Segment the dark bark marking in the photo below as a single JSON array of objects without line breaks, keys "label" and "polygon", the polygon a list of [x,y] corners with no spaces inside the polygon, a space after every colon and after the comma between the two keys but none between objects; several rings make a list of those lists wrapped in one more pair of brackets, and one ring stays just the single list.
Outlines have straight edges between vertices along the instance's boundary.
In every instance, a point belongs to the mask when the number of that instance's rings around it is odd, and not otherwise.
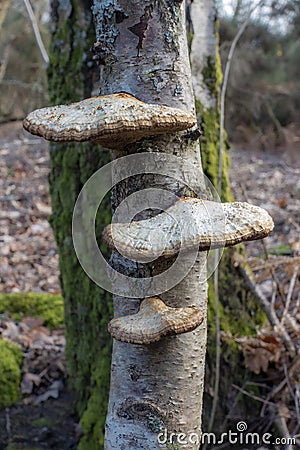
[{"label": "dark bark marking", "polygon": [[147,31],[150,20],[152,18],[153,6],[154,5],[150,5],[146,7],[145,6],[144,13],[140,18],[140,22],[136,24],[131,27],[128,27],[129,31],[136,35],[139,39],[137,47],[136,47],[138,51],[137,53],[137,57],[139,56],[140,48],[141,50],[143,48],[143,44],[146,37],[146,31]]},{"label": "dark bark marking", "polygon": [[91,49],[91,50],[94,54],[93,58],[92,59],[98,62],[99,65],[105,65],[108,61],[110,62],[115,60],[115,58],[113,55],[114,48],[113,45],[108,42],[107,43],[102,41],[102,42],[96,41],[93,45]]},{"label": "dark bark marking", "polygon": [[137,382],[140,377],[142,374],[142,372],[140,368],[139,368],[135,365],[130,365],[129,368],[129,372],[131,380]]},{"label": "dark bark marking", "polygon": [[164,414],[154,405],[148,401],[137,401],[133,398],[127,398],[120,407],[118,411],[118,416],[130,420],[137,420],[145,423],[150,430],[154,432],[158,432],[164,428],[165,428],[164,421]]},{"label": "dark bark marking", "polygon": [[128,18],[128,15],[124,13],[124,12],[120,10],[116,10],[115,13],[115,19],[117,24],[121,23],[126,19]]}]

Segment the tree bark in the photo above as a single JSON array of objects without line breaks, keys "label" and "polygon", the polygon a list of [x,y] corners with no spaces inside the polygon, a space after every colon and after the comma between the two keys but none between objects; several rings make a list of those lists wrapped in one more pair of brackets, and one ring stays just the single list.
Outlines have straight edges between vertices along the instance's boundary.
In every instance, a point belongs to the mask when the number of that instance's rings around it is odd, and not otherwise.
[{"label": "tree bark", "polygon": [[[75,407],[80,419],[83,435],[78,448],[89,450],[103,448],[104,436],[104,429],[108,398],[111,349],[111,340],[106,330],[110,315],[111,295],[102,290],[91,281],[80,266],[73,247],[72,236],[72,218],[75,202],[80,191],[87,179],[100,167],[110,161],[109,152],[103,152],[99,146],[70,143],[66,144],[50,144],[50,189],[52,204],[51,222],[58,248],[61,286],[65,304],[65,314],[67,345],[66,351],[68,366],[69,385],[75,393]],[[95,70],[90,49],[95,39],[91,9],[91,0],[52,0],[51,5],[52,13],[51,18],[52,36],[48,74],[50,100],[52,104],[66,103],[90,96],[93,89]],[[99,223],[110,222],[110,206],[107,200],[100,213]]]},{"label": "tree bark", "polygon": [[[183,335],[165,338],[158,343],[145,346],[114,342],[113,351],[109,408],[106,425],[106,450],[117,449],[159,449],[158,432],[166,432],[169,440],[171,432],[177,435],[171,437],[172,443],[179,448],[193,450],[198,448],[201,429],[201,416],[206,338],[206,328],[205,323],[194,331]],[[162,103],[190,111],[194,111],[194,104],[185,27],[185,3],[163,0],[159,2],[145,1],[94,1],[93,13],[95,17],[97,41],[96,46],[101,67],[100,91],[102,95],[125,90],[144,101]],[[154,138],[145,139],[138,143],[126,147],[126,153],[147,152],[166,153],[179,156],[201,171],[199,145],[184,133],[176,133]],[[206,311],[206,284],[201,273],[206,255],[200,253],[194,266],[186,278],[178,285],[161,296],[168,306],[185,306],[193,304]],[[184,187],[174,180],[182,167],[173,168],[172,179],[163,180],[152,176],[150,181],[142,177],[115,189],[113,205],[114,209],[133,190],[156,186],[173,191],[178,197],[184,193]],[[153,268],[146,264],[133,264],[114,253],[112,260],[115,267],[124,272],[133,271],[134,275],[153,274]],[[137,312],[141,299],[114,296],[115,317]],[[155,263],[155,273],[164,271],[164,261]],[[175,442],[179,432],[185,434],[186,443]],[[186,441],[193,432],[193,442]],[[113,157],[121,156],[119,151]],[[200,186],[194,186],[196,192]]]}]

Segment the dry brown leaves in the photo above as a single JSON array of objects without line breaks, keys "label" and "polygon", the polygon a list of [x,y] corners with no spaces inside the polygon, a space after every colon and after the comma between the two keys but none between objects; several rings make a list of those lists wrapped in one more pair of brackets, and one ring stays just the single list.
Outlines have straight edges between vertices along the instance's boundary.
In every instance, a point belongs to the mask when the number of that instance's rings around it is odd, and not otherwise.
[{"label": "dry brown leaves", "polygon": [[21,121],[0,126],[0,245],[0,292],[27,292],[32,291],[59,292],[58,271],[58,256],[51,228],[48,222],[48,218],[51,211],[48,188],[49,162],[47,144],[41,139],[36,139],[23,133]]},{"label": "dry brown leaves", "polygon": [[[258,291],[265,299],[277,325],[266,323],[263,329],[258,330],[256,336],[237,339],[244,354],[245,366],[256,374],[263,373],[265,381],[264,392],[268,393],[261,401],[263,406],[259,420],[263,420],[270,415],[280,436],[287,438],[298,435],[300,430],[300,272],[300,167],[296,162],[300,158],[289,153],[253,152],[244,150],[232,152],[233,166],[232,183],[237,201],[247,200],[266,208],[275,222],[275,231],[263,242],[255,242],[246,246],[249,257],[247,261],[253,275],[255,285],[259,287]],[[247,395],[252,395],[241,389]]]},{"label": "dry brown leaves", "polygon": [[43,326],[43,320],[39,318],[25,317],[18,323],[7,316],[1,316],[0,321],[0,336],[16,344],[21,347],[23,353],[22,376],[21,390],[22,394],[27,395],[23,402],[37,404],[46,401],[49,397],[57,398],[64,384],[63,381],[66,376],[66,366],[64,353],[65,347],[64,329],[52,331]]},{"label": "dry brown leaves", "polygon": [[242,337],[235,340],[241,344],[245,360],[245,366],[251,371],[258,374],[262,371],[266,373],[271,363],[279,363],[281,360],[285,350],[283,344],[281,340],[271,334],[267,335],[265,330],[264,333],[259,332],[257,337]]}]

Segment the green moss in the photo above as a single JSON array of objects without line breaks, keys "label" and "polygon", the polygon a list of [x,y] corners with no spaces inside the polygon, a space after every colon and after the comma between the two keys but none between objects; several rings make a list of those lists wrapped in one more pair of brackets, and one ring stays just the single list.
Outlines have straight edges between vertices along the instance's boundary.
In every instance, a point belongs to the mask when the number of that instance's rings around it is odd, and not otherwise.
[{"label": "green moss", "polygon": [[[84,433],[80,446],[98,450],[103,448],[104,425],[108,398],[110,366],[111,340],[106,330],[108,322],[112,316],[111,296],[92,282],[80,266],[73,247],[72,234],[72,216],[76,199],[85,182],[96,170],[109,161],[109,154],[94,144],[60,144],[50,146],[50,189],[53,211],[50,221],[59,250],[60,278],[65,309],[66,335],[67,340],[66,351],[68,365],[69,383],[75,394],[75,407],[81,421]],[[53,28],[52,43],[50,51],[50,64],[48,72],[50,99],[53,104],[75,101],[84,97],[90,96],[94,77],[91,47],[96,40],[92,20],[91,1],[81,2],[70,0],[59,3],[59,9],[53,1],[54,14],[52,18]],[[96,218],[97,240],[101,234],[101,225],[110,222],[110,206],[106,198]],[[63,12],[63,2],[67,6]]]},{"label": "green moss", "polygon": [[45,418],[44,417],[40,417],[40,418],[33,420],[32,423],[33,426],[40,427],[49,426],[49,420],[48,420]]},{"label": "green moss", "polygon": [[53,328],[57,328],[64,324],[64,310],[62,295],[34,293],[17,293],[13,294],[0,294],[0,313],[8,312],[15,320],[20,320],[22,317],[27,316],[39,317],[43,319],[46,326]]},{"label": "green moss", "polygon": [[21,373],[22,354],[21,349],[12,343],[8,341],[0,339],[0,409],[10,406],[15,403],[19,400],[21,395],[20,391]]},{"label": "green moss", "polygon": [[213,97],[217,97],[219,95],[220,91],[220,82],[219,84],[220,79],[218,76],[218,74],[215,57],[209,56],[207,56],[206,63],[202,71],[203,80],[210,93]]},{"label": "green moss", "polygon": [[177,444],[172,444],[174,443],[167,442],[166,444],[166,448],[169,450],[180,450],[181,447]]},{"label": "green moss", "polygon": [[[219,386],[219,406],[216,412],[213,431],[219,431],[228,412],[228,404],[234,397],[239,413],[245,420],[253,414],[257,414],[256,406],[248,399],[232,391],[232,382],[242,385],[247,377],[251,377],[243,366],[243,358],[238,345],[230,336],[247,336],[256,334],[256,327],[265,322],[265,315],[252,296],[244,286],[244,282],[237,270],[233,267],[232,260],[233,253],[237,251],[244,252],[243,247],[225,249],[219,267],[219,303],[218,308],[221,331],[226,338],[221,341],[221,382]],[[207,87],[212,99],[212,107],[206,109],[200,99],[196,99],[196,109],[203,132],[201,140],[201,151],[203,170],[216,188],[218,183],[220,136],[220,94],[222,79],[221,65],[217,44],[215,57],[208,57],[202,73],[203,81]],[[212,402],[212,392],[214,388],[216,357],[216,315],[213,285],[214,280],[210,279],[208,293],[208,328],[207,359],[205,380],[204,411],[203,421],[205,429],[209,421]],[[228,172],[230,163],[225,130],[223,136],[223,158],[221,188],[221,201],[233,201],[233,196],[230,187]]]},{"label": "green moss", "polygon": [[[219,114],[213,107],[205,111],[200,101],[196,101],[197,114],[200,116],[201,126],[203,130],[203,135],[200,142],[202,163],[204,173],[211,181],[215,188],[217,188],[218,182],[219,147],[219,123],[220,121]],[[221,197],[222,201],[233,201],[233,196],[230,187],[228,172],[230,160],[227,152],[228,148],[224,132],[223,157],[222,179],[221,188]]]},{"label": "green moss", "polygon": [[289,245],[279,245],[281,246],[272,247],[268,248],[268,254],[279,256],[290,255],[293,253],[293,250],[291,246]]},{"label": "green moss", "polygon": [[[208,89],[215,107],[205,108],[201,102],[201,99],[196,99],[196,109],[200,124],[203,130],[203,135],[201,139],[201,153],[203,170],[216,189],[218,184],[220,136],[220,96],[222,80],[222,71],[219,51],[218,34],[218,23],[216,20],[215,28],[217,39],[216,51],[214,56],[209,55],[202,70],[203,82]],[[226,132],[223,130],[223,151],[221,191],[221,201],[232,201],[233,197],[231,192],[228,173],[230,161],[228,154],[228,146],[226,138]]]},{"label": "green moss", "polygon": [[109,387],[110,364],[108,362],[110,361],[109,348],[106,348],[106,358],[103,357],[103,353],[98,359],[95,364],[95,368],[93,371],[93,386],[92,393],[88,401],[87,406],[81,418],[81,426],[84,432],[84,436],[79,443],[78,450],[91,450],[93,449],[98,450],[104,446],[104,433],[107,408],[107,402],[103,402],[103,398],[106,398],[107,394],[105,390],[107,385]]},{"label": "green moss", "polygon": [[189,52],[190,54],[192,42],[194,37],[194,34],[192,32],[188,31],[187,34],[187,41]]}]

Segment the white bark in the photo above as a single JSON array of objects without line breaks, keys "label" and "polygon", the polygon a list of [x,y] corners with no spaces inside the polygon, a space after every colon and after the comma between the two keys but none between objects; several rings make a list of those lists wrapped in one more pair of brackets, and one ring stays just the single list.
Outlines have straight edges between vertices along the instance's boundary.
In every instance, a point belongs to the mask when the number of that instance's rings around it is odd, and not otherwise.
[{"label": "white bark", "polygon": [[[203,71],[209,67],[214,73],[216,77],[217,55],[218,51],[216,33],[216,23],[217,17],[216,0],[194,0],[189,2],[190,14],[193,30],[193,39],[191,45],[191,51],[192,77],[195,96],[196,100],[200,102],[204,110],[214,109],[218,118],[217,110],[219,106],[218,101],[217,92],[211,92],[208,84],[203,75]],[[214,265],[215,269],[213,283],[213,293],[215,309],[216,347],[215,375],[213,400],[208,427],[208,433],[212,430],[218,403],[219,395],[221,346],[219,306],[219,282],[218,263],[220,259],[219,249],[214,252]],[[222,159],[219,159],[219,168],[222,172]],[[219,139],[223,134],[223,125],[219,134]],[[221,180],[218,179],[219,188],[218,193],[220,196],[220,186]],[[204,137],[206,131],[204,128]]]},{"label": "white bark", "polygon": [[203,74],[203,70],[206,66],[208,62],[208,58],[211,58],[213,63],[215,61],[217,41],[216,40],[215,28],[216,16],[216,6],[214,0],[193,0],[190,4],[190,15],[193,27],[192,31],[193,35],[191,46],[191,52],[190,56],[192,69],[192,79],[195,98],[200,100],[203,106],[207,109],[216,107],[216,98],[212,96],[204,79]]},{"label": "white bark", "polygon": [[37,44],[41,53],[43,59],[46,64],[49,64],[49,57],[43,42],[42,39],[37,21],[32,8],[31,4],[29,0],[24,0],[24,3],[26,7],[32,26]]},{"label": "white bark", "polygon": [[[169,435],[174,432],[179,438],[178,448],[193,450],[200,448],[196,436],[200,439],[205,350],[206,344],[206,323],[194,331],[183,335],[165,338],[157,343],[146,346],[114,342],[109,407],[107,421],[105,449],[152,450],[166,447],[158,443],[158,433],[166,431],[175,446],[177,440]],[[149,102],[161,103],[194,112],[194,105],[185,29],[184,2],[167,0],[149,1],[104,0],[93,2],[97,37],[95,48],[101,67],[100,89],[103,95],[123,90]],[[194,266],[186,278],[172,290],[160,295],[168,306],[197,306],[206,312],[206,284],[200,282],[203,278],[202,268],[205,263],[206,253],[199,255]],[[199,145],[186,137],[184,132],[147,139],[126,148],[127,152],[133,153],[139,151],[164,152],[180,156],[201,171]],[[155,187],[151,183],[173,190],[178,195],[184,194],[183,186],[171,180],[161,180],[153,178],[148,182],[142,179],[124,185],[114,193],[114,207],[135,188]],[[115,253],[113,257],[114,267],[127,273],[132,271],[150,275],[163,272],[166,261],[161,261],[153,266],[131,263]],[[140,300],[114,296],[115,317],[137,312]],[[139,33],[142,25],[146,29],[143,38],[132,31]],[[180,173],[180,168],[172,168],[173,176]],[[113,152],[114,157],[120,156],[120,152]],[[191,181],[196,191],[200,188]]]}]

